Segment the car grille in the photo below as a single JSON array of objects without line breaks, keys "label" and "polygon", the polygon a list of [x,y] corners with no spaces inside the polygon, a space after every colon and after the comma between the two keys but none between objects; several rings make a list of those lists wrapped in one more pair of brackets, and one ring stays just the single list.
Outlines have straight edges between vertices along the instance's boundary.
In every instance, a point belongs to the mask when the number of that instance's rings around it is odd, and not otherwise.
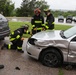
[{"label": "car grille", "polygon": [[7,21],[5,22],[0,22],[0,32],[2,32],[8,30],[9,30],[8,22]]},{"label": "car grille", "polygon": [[4,26],[8,25],[8,21],[4,22],[3,20],[1,23],[0,21],[0,26]]},{"label": "car grille", "polygon": [[0,27],[0,32],[2,32],[10,29],[9,28],[8,26],[6,27]]}]

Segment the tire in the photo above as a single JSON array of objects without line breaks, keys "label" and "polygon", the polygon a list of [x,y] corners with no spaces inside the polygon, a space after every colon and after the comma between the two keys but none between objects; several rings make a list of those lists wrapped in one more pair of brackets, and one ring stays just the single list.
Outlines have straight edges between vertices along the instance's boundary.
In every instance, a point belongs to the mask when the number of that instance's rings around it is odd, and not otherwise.
[{"label": "tire", "polygon": [[66,23],[72,23],[72,20],[70,20],[70,22],[67,20],[66,19]]},{"label": "tire", "polygon": [[49,67],[57,67],[61,66],[62,62],[62,57],[60,53],[56,50],[52,48],[53,49],[49,49],[43,52],[40,56],[41,56],[40,59],[42,64]]}]

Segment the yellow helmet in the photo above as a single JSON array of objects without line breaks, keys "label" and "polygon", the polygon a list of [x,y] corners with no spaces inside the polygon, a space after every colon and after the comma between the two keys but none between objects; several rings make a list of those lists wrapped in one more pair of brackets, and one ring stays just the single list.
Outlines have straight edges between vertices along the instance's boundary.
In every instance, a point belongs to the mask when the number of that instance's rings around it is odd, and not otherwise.
[{"label": "yellow helmet", "polygon": [[50,9],[44,9],[44,12],[50,12]]}]

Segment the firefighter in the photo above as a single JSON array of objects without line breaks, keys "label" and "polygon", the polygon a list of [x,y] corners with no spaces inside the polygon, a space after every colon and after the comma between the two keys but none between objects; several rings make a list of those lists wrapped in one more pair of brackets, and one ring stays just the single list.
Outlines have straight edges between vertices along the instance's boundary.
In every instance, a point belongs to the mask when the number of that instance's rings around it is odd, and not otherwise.
[{"label": "firefighter", "polygon": [[32,34],[34,34],[43,30],[44,28],[44,18],[45,17],[41,16],[41,10],[38,8],[37,7],[34,11],[34,15],[35,14],[32,18],[31,20],[32,28]]},{"label": "firefighter", "polygon": [[46,21],[45,25],[47,26],[47,29],[53,30],[54,28],[54,17],[50,10],[51,9],[44,9],[44,11],[47,17],[46,16]]},{"label": "firefighter", "polygon": [[29,33],[28,30],[28,25],[24,25],[26,26],[22,26],[22,27],[17,29],[10,34],[10,42],[12,42],[12,44],[4,44],[1,48],[2,50],[5,46],[7,49],[17,49],[18,52],[24,53],[23,49],[22,51],[22,46],[24,38],[22,38],[22,36],[25,32],[25,34]]}]

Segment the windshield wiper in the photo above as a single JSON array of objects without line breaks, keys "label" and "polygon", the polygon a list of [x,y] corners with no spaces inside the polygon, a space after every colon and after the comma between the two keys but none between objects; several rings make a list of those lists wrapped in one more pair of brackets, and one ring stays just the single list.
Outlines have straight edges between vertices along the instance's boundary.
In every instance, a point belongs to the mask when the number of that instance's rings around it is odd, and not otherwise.
[{"label": "windshield wiper", "polygon": [[64,35],[64,30],[61,30],[60,34],[62,38],[66,38]]}]

